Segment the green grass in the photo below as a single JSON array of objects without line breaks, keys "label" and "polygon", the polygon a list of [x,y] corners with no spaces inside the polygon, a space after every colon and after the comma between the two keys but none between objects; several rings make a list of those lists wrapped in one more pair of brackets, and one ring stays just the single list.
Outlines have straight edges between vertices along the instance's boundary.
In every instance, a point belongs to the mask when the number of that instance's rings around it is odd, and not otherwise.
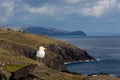
[{"label": "green grass", "polygon": [[6,69],[7,67],[8,71],[13,72],[23,67],[25,67],[25,65],[15,64],[6,64]]},{"label": "green grass", "polygon": [[16,56],[14,55],[10,52],[4,49],[0,48],[0,62],[5,64],[5,65],[10,72],[12,72],[17,70],[21,68],[30,64],[37,64],[39,63],[31,59],[27,58],[23,56]]},{"label": "green grass", "polygon": [[[50,44],[58,45],[62,43],[66,43],[65,42],[56,40],[48,37],[49,36],[42,35],[38,35],[26,33],[18,32],[11,30],[5,31],[7,30],[1,29],[0,30],[0,39],[2,39],[10,41],[17,43],[24,44],[34,47],[38,47],[40,45],[45,45],[43,46]],[[66,44],[67,46],[67,43]]]},{"label": "green grass", "polygon": [[0,62],[5,64],[10,72],[16,71],[17,70],[21,68],[30,64],[37,64],[39,63],[35,61],[27,58],[23,56],[10,56],[4,55],[0,55]]},{"label": "green grass", "polygon": [[11,55],[13,54],[8,51],[4,49],[0,48],[0,55]]},{"label": "green grass", "polygon": [[9,63],[22,64],[37,64],[37,62],[31,59],[27,58],[23,56],[12,56],[4,55],[0,55],[0,61],[5,63]]}]

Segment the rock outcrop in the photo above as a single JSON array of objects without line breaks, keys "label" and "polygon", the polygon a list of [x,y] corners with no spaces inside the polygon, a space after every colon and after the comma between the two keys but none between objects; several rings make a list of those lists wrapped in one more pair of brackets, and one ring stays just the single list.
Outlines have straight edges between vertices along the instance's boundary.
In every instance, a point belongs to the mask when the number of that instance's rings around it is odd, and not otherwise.
[{"label": "rock outcrop", "polygon": [[11,78],[10,76],[10,80],[81,80],[85,77],[84,76],[69,74],[65,73],[54,70],[49,68],[44,65],[38,65],[40,66],[36,65],[31,65],[27,66],[16,71],[12,73]]},{"label": "rock outcrop", "polygon": [[39,77],[34,74],[34,70],[36,69],[37,65],[28,65],[30,66],[25,66],[25,67],[20,69],[16,71],[11,73],[11,75],[10,80],[31,80],[36,79],[34,78],[41,79]]}]

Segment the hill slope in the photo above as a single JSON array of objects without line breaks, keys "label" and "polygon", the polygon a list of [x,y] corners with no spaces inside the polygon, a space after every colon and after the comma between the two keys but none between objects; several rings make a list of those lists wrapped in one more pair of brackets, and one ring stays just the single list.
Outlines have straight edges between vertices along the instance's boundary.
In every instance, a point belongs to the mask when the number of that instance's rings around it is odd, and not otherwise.
[{"label": "hill slope", "polygon": [[6,50],[14,55],[20,56],[20,55],[36,60],[35,55],[35,54],[38,49],[40,45],[45,46],[47,49],[46,53],[46,57],[43,60],[44,64],[49,67],[59,70],[66,70],[64,64],[64,62],[76,61],[83,60],[89,60],[94,59],[94,58],[88,55],[86,51],[80,49],[70,44],[66,43],[62,41],[55,40],[51,38],[47,37],[49,36],[38,35],[30,34],[22,32],[19,32],[8,29],[0,29],[0,48]]}]

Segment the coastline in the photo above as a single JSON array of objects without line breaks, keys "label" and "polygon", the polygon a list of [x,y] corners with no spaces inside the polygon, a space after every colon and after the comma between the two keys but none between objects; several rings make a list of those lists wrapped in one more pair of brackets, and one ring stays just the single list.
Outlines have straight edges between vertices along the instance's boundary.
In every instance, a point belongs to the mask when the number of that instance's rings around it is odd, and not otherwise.
[{"label": "coastline", "polygon": [[[74,72],[69,72],[69,69],[68,71],[69,73],[81,75],[86,76],[93,76],[106,75],[120,78],[120,75],[111,74],[104,72],[97,73],[85,74]],[[95,60],[86,60],[82,61],[84,60],[70,62],[65,62],[64,65],[72,65],[80,63],[88,63],[92,61],[101,61],[101,59],[97,59]]]},{"label": "coastline", "polygon": [[66,62],[64,63],[65,65],[72,64],[76,64],[81,62],[85,62],[96,61],[100,61],[102,59],[97,59],[95,60],[83,60],[70,62]]}]

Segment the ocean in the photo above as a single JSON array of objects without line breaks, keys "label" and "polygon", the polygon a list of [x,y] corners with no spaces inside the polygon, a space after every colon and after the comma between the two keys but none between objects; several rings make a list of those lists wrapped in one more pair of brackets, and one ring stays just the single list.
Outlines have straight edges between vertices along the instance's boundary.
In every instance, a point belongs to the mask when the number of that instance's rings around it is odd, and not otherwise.
[{"label": "ocean", "polygon": [[89,61],[73,63],[69,64],[65,64],[67,68],[70,72],[74,72],[79,73],[85,75],[87,75],[93,73],[106,73],[110,75],[119,76],[120,76],[120,37],[114,36],[60,36],[52,37],[56,39],[65,41],[70,43],[78,47],[87,51],[88,53],[89,54],[97,59],[97,61]]}]

